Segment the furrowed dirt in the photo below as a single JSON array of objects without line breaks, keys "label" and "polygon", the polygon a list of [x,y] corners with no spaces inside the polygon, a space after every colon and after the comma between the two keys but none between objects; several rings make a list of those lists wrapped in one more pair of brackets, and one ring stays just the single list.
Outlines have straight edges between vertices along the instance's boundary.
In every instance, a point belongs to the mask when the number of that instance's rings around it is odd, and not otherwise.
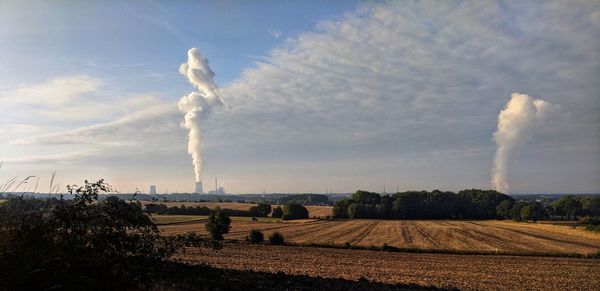
[{"label": "furrowed dirt", "polygon": [[235,244],[226,244],[222,250],[217,251],[199,248],[188,248],[185,253],[178,256],[177,260],[195,264],[206,264],[220,268],[269,272],[273,273],[282,272],[290,274],[316,276],[357,280],[363,277],[377,282],[428,285],[440,287],[454,287],[462,289],[507,290],[600,290],[600,260],[587,259],[513,256],[502,256],[396,253],[374,251],[339,249],[328,249],[307,247]]}]

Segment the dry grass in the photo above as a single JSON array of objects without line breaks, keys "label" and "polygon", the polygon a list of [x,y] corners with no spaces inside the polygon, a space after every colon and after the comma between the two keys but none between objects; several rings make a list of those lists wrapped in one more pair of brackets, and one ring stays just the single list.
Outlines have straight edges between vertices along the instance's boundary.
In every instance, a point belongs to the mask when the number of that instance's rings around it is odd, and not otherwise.
[{"label": "dry grass", "polygon": [[[569,253],[588,254],[597,253],[600,249],[600,233],[581,230],[566,226],[502,221],[419,221],[347,220],[334,221],[320,220],[311,220],[276,222],[269,222],[245,220],[234,220],[229,234],[224,237],[228,239],[242,240],[253,229],[261,229],[267,236],[276,231],[281,232],[287,241],[302,244],[350,244],[360,246],[381,246],[385,244],[396,247],[456,251],[492,252],[507,253]],[[169,225],[161,226],[161,231],[166,234],[183,233],[189,231],[205,232],[200,222],[181,225]]]},{"label": "dry grass", "polygon": [[[212,209],[216,207],[232,209],[248,210],[257,204],[243,203],[239,203],[231,202],[233,203],[221,202],[156,202],[144,201],[141,203],[146,204],[155,203],[160,204],[164,204],[170,207],[185,205],[187,207],[192,206],[196,207],[201,206],[205,206]],[[309,217],[321,217],[332,216],[332,206],[305,206],[309,212]],[[272,205],[272,209],[278,206],[284,206],[280,205]]]},{"label": "dry grass", "polygon": [[600,290],[600,260],[564,258],[466,255],[395,253],[340,249],[323,249],[307,247],[231,244],[219,251],[191,248],[181,255],[178,260],[194,263],[206,263],[215,267],[269,272],[274,273],[279,271],[289,274],[316,276],[357,280],[362,277],[379,282],[430,285],[441,287],[456,287],[462,289],[495,290]]}]

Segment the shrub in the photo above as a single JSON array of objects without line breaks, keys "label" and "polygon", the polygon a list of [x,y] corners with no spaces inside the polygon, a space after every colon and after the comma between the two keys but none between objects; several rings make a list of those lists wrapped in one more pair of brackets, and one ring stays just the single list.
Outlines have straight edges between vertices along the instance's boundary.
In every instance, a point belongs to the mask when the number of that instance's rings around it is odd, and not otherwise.
[{"label": "shrub", "polygon": [[283,209],[284,213],[282,218],[285,220],[300,219],[305,219],[309,217],[308,215],[308,211],[304,206],[297,204],[286,204]]},{"label": "shrub", "polygon": [[58,287],[62,289],[137,289],[152,283],[152,274],[157,272],[161,262],[175,252],[175,247],[167,240],[161,237],[158,229],[137,204],[124,202],[116,197],[110,197],[103,201],[98,201],[98,193],[111,191],[111,187],[102,180],[91,183],[86,180],[83,186],[69,185],[68,192],[75,195],[75,199],[70,201],[54,199],[40,200],[21,198],[12,198],[0,206],[0,275],[0,290],[48,289]]},{"label": "shrub", "polygon": [[279,207],[274,208],[272,212],[271,216],[275,218],[281,218],[283,215],[283,208],[282,210],[281,206],[277,206]]},{"label": "shrub", "polygon": [[263,233],[259,230],[257,230],[253,229],[248,236],[247,236],[245,240],[250,243],[258,244],[263,242],[264,241],[264,237]]},{"label": "shrub", "polygon": [[285,241],[283,236],[282,234],[278,232],[273,232],[269,237],[269,242],[273,245],[284,245]]}]

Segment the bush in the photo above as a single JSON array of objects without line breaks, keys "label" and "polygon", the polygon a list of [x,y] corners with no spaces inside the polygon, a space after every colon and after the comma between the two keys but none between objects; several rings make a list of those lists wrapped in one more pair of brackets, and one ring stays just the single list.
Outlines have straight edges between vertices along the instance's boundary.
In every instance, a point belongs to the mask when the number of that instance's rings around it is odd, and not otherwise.
[{"label": "bush", "polygon": [[278,232],[275,232],[269,236],[269,240],[270,244],[275,245],[284,245],[285,241],[283,236],[282,234]]},{"label": "bush", "polygon": [[0,275],[0,290],[19,290],[59,288],[64,289],[142,289],[153,282],[152,274],[157,272],[161,262],[176,251],[175,247],[167,240],[161,237],[158,229],[137,204],[124,202],[116,197],[110,197],[103,201],[98,201],[98,193],[111,191],[111,187],[102,180],[92,183],[85,181],[85,185],[79,187],[75,185],[68,186],[69,193],[75,195],[75,199],[70,201],[54,199],[40,200],[21,198],[13,198],[0,205]]},{"label": "bush", "polygon": [[281,206],[277,206],[279,207],[274,208],[271,215],[274,218],[281,218],[283,215],[283,208],[282,210]]},{"label": "bush", "polygon": [[245,240],[250,243],[258,244],[263,242],[264,241],[264,237],[263,233],[259,230],[257,230],[253,229],[248,236],[247,236]]},{"label": "bush", "polygon": [[297,204],[286,204],[283,209],[284,213],[282,217],[282,219],[286,220],[299,219],[305,219],[309,217],[308,215],[308,211],[304,206]]}]

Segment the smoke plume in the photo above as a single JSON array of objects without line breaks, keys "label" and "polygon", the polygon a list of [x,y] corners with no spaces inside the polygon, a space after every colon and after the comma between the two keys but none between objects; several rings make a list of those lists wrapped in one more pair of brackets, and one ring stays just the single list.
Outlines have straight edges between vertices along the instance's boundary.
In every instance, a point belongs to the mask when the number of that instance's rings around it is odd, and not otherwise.
[{"label": "smoke plume", "polygon": [[179,110],[185,114],[184,120],[181,126],[188,129],[188,152],[192,157],[197,182],[201,181],[202,171],[201,132],[200,127],[201,119],[205,117],[215,107],[224,104],[217,94],[217,87],[213,79],[215,74],[210,68],[207,59],[203,57],[197,48],[193,48],[188,51],[188,61],[180,65],[179,72],[188,78],[189,82],[197,88],[197,92],[192,92],[185,96],[181,97],[178,106]]},{"label": "smoke plume", "polygon": [[533,133],[539,129],[549,114],[559,109],[558,105],[553,105],[546,101],[539,99],[533,99],[529,96],[524,94],[513,93],[510,100],[499,114],[497,130],[493,135],[493,139],[497,145],[491,181],[493,188],[497,191],[504,193],[509,193],[508,174],[508,164],[510,157],[519,146],[527,142]]}]

